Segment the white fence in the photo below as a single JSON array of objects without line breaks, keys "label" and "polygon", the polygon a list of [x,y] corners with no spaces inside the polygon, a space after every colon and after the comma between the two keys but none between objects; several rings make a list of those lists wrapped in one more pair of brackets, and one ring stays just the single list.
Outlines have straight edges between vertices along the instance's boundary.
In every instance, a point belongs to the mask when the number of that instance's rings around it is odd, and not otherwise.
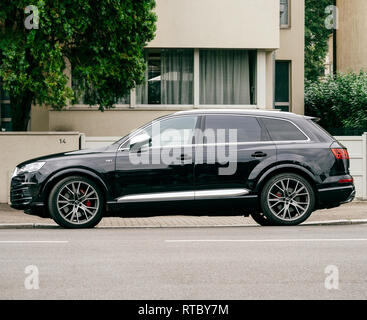
[{"label": "white fence", "polygon": [[347,148],[350,156],[350,172],[353,177],[356,188],[356,197],[360,199],[367,200],[367,133],[365,133],[361,136],[349,136],[337,137],[335,138]]},{"label": "white fence", "polygon": [[[359,199],[367,200],[367,133],[365,133],[361,136],[349,136],[337,137],[335,138],[347,148],[351,158],[350,163],[350,171],[355,181],[356,191],[356,197]],[[93,148],[102,147],[112,143],[119,139],[119,137],[86,137],[82,136],[82,142],[81,144],[82,148]]]}]

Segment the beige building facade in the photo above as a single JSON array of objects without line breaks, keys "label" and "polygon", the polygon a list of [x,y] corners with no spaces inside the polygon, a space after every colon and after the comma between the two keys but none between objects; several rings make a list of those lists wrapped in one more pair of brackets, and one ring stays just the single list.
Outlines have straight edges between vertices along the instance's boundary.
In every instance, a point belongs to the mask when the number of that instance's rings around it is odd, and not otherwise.
[{"label": "beige building facade", "polygon": [[329,42],[329,65],[333,65],[333,70],[335,69],[340,72],[347,72],[352,71],[357,73],[361,70],[367,71],[367,0],[336,0],[336,6],[338,10],[338,24],[337,29],[334,34],[334,38],[336,34],[335,42],[332,36]]},{"label": "beige building facade", "polygon": [[101,113],[96,106],[85,105],[82,101],[76,105],[66,107],[64,111],[53,111],[46,107],[34,106],[31,112],[30,131],[78,131],[90,136],[121,136],[154,118],[180,110],[198,108],[248,108],[288,110],[303,115],[304,108],[304,0],[171,0],[156,0],[156,12],[158,17],[156,37],[146,47],[146,59],[147,63],[146,82],[135,89],[131,90],[130,95],[118,101],[115,108]]}]

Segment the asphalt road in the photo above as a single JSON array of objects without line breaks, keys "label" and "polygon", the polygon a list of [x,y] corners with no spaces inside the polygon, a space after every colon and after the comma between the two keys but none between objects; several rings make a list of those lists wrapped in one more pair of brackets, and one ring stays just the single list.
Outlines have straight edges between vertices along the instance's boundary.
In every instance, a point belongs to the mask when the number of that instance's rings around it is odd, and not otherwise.
[{"label": "asphalt road", "polygon": [[[274,227],[194,228],[126,229],[63,230],[59,229],[31,230],[0,230],[0,299],[367,299],[367,225],[348,225],[343,226],[304,226],[288,228]],[[331,275],[333,280],[326,283],[338,284],[338,289],[325,289],[325,279]],[[34,287],[37,282],[37,269],[40,289],[26,289],[25,283]]]}]

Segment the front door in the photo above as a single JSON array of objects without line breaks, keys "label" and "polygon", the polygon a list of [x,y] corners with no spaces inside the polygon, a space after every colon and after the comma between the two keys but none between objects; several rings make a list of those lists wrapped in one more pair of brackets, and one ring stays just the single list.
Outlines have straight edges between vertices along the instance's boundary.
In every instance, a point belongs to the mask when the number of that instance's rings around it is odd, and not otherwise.
[{"label": "front door", "polygon": [[[117,153],[116,160],[115,186],[116,202],[123,204],[129,203],[158,202],[166,202],[180,200],[193,200],[194,196],[194,178],[193,174],[194,162],[194,154],[190,151],[193,147],[193,137],[198,120],[198,116],[174,116],[169,118],[165,118],[155,121],[143,130],[146,138],[147,134],[151,139],[141,146],[136,150],[130,150],[129,141],[125,142]],[[143,133],[137,132],[130,135],[133,137]]]}]

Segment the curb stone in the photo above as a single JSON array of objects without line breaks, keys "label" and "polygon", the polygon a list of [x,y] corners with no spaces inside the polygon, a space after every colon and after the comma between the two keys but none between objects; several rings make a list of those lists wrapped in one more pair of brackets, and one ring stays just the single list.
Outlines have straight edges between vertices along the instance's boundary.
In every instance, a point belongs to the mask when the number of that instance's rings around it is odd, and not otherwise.
[{"label": "curb stone", "polygon": [[[171,226],[154,225],[132,226],[104,226],[96,227],[96,229],[144,229],[155,228],[153,229],[162,228],[212,228],[235,227],[261,227],[257,224],[237,224],[233,225],[187,225],[179,226],[175,225]],[[0,225],[0,229],[62,229],[60,226],[53,224],[29,223],[5,223]],[[354,219],[352,220],[340,220],[318,221],[306,222],[301,224],[300,226],[311,226],[320,225],[318,226],[327,225],[348,225],[367,224],[367,219]]]},{"label": "curb stone", "polygon": [[300,225],[350,225],[363,224],[367,224],[367,219],[352,219],[350,220],[346,219],[344,220],[339,220],[321,221],[316,221],[306,222]]}]

